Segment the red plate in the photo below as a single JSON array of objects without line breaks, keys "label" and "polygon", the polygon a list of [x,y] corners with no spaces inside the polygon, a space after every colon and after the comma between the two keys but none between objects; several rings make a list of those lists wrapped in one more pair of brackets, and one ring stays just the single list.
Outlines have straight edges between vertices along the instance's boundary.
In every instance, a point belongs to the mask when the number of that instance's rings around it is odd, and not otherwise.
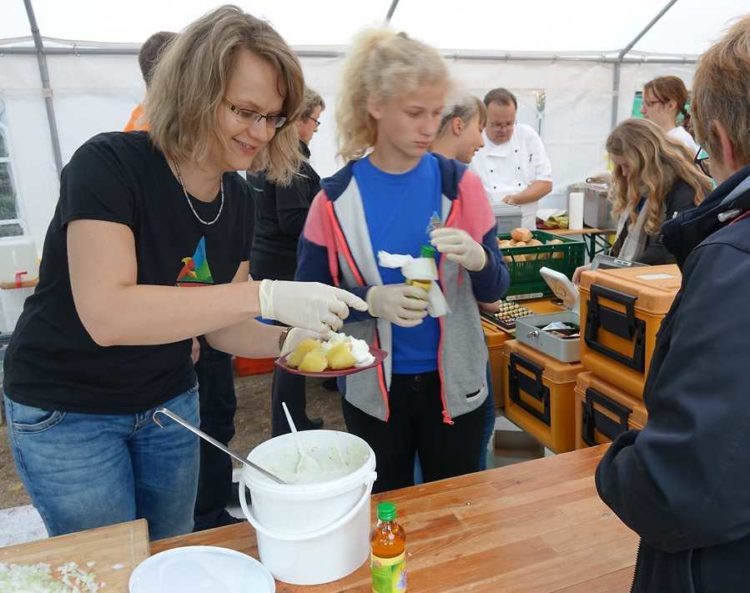
[{"label": "red plate", "polygon": [[339,370],[328,370],[316,373],[312,372],[302,372],[295,368],[287,367],[286,360],[289,354],[283,356],[276,359],[275,364],[280,368],[289,373],[299,375],[314,377],[337,377],[350,375],[379,366],[388,355],[386,351],[370,346],[370,353],[375,359],[373,363],[369,365],[361,367],[355,367]]}]

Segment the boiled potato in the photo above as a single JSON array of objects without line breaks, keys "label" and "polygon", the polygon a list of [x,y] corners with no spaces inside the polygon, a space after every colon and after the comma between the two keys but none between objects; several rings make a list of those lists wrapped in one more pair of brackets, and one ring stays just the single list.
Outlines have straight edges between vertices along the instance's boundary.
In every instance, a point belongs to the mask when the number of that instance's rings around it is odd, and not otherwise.
[{"label": "boiled potato", "polygon": [[499,240],[498,243],[499,248],[503,249],[511,246],[511,242],[508,240]]},{"label": "boiled potato", "polygon": [[528,229],[519,227],[511,230],[511,237],[515,240],[521,242],[526,242],[530,241],[533,237],[532,232]]},{"label": "boiled potato", "polygon": [[287,358],[286,363],[291,368],[298,368],[307,354],[311,351],[320,348],[321,345],[320,341],[311,338],[307,338],[299,343],[293,351]]},{"label": "boiled potato", "polygon": [[301,372],[309,372],[316,373],[324,371],[328,367],[328,362],[325,354],[322,349],[319,348],[314,350],[309,351],[304,357],[298,368]]},{"label": "boiled potato", "polygon": [[339,370],[351,368],[355,364],[356,360],[347,344],[343,343],[339,343],[329,350],[326,357],[327,357],[328,366],[334,370]]},{"label": "boiled potato", "polygon": [[527,245],[530,246],[540,246],[544,244],[540,241],[541,240],[531,238],[531,240],[527,242]]}]

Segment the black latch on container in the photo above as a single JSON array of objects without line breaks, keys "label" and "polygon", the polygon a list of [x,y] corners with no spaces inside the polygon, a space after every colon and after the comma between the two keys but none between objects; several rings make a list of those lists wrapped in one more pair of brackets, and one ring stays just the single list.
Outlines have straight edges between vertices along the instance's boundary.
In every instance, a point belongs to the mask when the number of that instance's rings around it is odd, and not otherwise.
[{"label": "black latch on container", "polygon": [[[590,298],[585,325],[585,343],[592,349],[636,371],[643,372],[645,368],[645,322],[635,316],[635,303],[638,297],[592,283],[590,290]],[[600,329],[633,342],[633,355],[630,357],[603,344],[599,340],[599,333]],[[606,299],[615,303],[622,304],[625,308],[625,314],[603,305],[599,299]]]},{"label": "black latch on container", "polygon": [[[588,388],[585,393],[586,398],[582,405],[582,440],[591,447],[598,444],[595,439],[595,430],[611,440],[615,439],[620,434],[628,430],[628,420],[632,412],[631,409],[609,398],[594,388]],[[612,418],[596,409],[595,404],[601,406],[617,416],[618,421],[613,420]]]},{"label": "black latch on container", "polygon": [[[539,420],[549,426],[551,422],[550,401],[550,392],[548,387],[544,385],[542,379],[543,371],[542,367],[512,352],[509,358],[509,396],[514,403]],[[543,404],[543,411],[541,412],[523,400],[520,395],[522,391]],[[519,367],[527,370],[534,374],[533,379],[525,373],[518,371]]]}]

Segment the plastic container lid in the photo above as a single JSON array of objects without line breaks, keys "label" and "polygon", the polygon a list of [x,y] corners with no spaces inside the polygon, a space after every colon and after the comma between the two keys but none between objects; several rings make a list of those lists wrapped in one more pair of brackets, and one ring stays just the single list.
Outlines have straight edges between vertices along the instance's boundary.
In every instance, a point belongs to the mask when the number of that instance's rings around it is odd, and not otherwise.
[{"label": "plastic container lid", "polygon": [[377,516],[379,520],[384,521],[391,521],[397,518],[397,514],[396,507],[394,503],[388,502],[380,502],[377,507]]},{"label": "plastic container lid", "polygon": [[423,245],[420,250],[420,256],[427,258],[435,258],[436,252],[435,248],[430,245]]}]

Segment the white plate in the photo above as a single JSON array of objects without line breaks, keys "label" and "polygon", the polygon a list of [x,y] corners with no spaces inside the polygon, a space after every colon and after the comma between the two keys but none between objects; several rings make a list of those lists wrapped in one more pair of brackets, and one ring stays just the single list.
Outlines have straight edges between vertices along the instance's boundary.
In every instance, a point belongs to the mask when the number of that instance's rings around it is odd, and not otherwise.
[{"label": "white plate", "polygon": [[129,579],[129,593],[275,593],[275,583],[271,574],[260,562],[249,556],[233,550],[210,546],[188,546],[165,551],[148,558],[136,567]]}]

